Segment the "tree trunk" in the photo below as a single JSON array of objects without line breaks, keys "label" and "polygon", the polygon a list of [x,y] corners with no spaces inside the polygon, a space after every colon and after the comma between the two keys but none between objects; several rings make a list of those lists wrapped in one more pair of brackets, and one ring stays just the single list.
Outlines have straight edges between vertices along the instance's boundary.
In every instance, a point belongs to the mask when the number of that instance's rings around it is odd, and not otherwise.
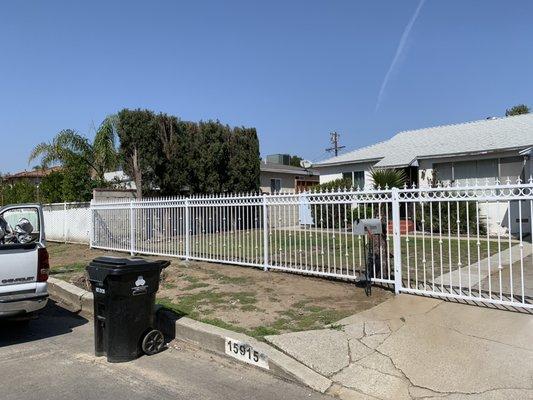
[{"label": "tree trunk", "polygon": [[137,148],[135,147],[133,152],[132,159],[134,180],[136,187],[136,195],[137,199],[142,199],[142,175],[138,161],[138,157]]}]

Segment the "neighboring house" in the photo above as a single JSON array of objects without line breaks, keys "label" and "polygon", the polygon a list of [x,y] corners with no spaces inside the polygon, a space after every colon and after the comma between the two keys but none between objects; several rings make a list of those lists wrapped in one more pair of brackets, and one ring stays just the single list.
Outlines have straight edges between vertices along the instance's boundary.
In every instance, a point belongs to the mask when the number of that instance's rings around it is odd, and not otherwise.
[{"label": "neighboring house", "polygon": [[321,183],[345,177],[353,179],[355,185],[361,187],[372,187],[370,172],[372,168],[391,168],[404,169],[411,183],[421,187],[431,186],[439,181],[443,184],[452,183],[461,185],[490,182],[522,179],[528,179],[533,172],[530,156],[533,148],[533,114],[514,116],[400,132],[388,140],[312,164],[319,173]]},{"label": "neighboring house", "polygon": [[[264,193],[271,193],[280,192],[293,193],[303,191],[319,183],[319,178],[317,172],[311,169],[306,169],[278,163],[261,161],[260,168],[260,190]],[[105,173],[104,177],[107,182],[113,183],[113,188],[125,190],[127,192],[136,188],[135,183],[123,170]]]},{"label": "neighboring house", "polygon": [[[404,169],[409,179],[408,185],[414,184],[418,187],[428,187],[438,184],[471,185],[510,181],[514,183],[519,178],[523,181],[528,180],[533,173],[533,164],[530,157],[533,152],[533,113],[515,116],[489,119],[464,123],[400,132],[388,140],[312,164],[319,173],[321,183],[345,177],[353,180],[355,186],[370,188],[372,184],[370,172],[372,168],[389,168]],[[490,217],[500,222],[508,209],[502,206],[502,211]],[[523,218],[523,228],[530,231],[529,215]],[[513,232],[517,226],[512,226]]]},{"label": "neighboring house", "polygon": [[3,181],[8,184],[13,184],[17,182],[24,181],[28,181],[36,186],[39,185],[43,178],[53,172],[60,171],[62,167],[57,166],[49,168],[41,169],[37,169],[29,171],[24,171],[13,174],[9,174],[3,177]]},{"label": "neighboring house", "polygon": [[135,182],[122,170],[113,171],[104,173],[104,180],[113,184],[114,189],[120,189],[135,190],[136,186]]},{"label": "neighboring house", "polygon": [[313,169],[306,169],[278,163],[269,162],[262,161],[260,167],[260,190],[264,193],[272,194],[278,192],[292,193],[304,191],[309,188],[319,183],[319,177],[317,171]]}]

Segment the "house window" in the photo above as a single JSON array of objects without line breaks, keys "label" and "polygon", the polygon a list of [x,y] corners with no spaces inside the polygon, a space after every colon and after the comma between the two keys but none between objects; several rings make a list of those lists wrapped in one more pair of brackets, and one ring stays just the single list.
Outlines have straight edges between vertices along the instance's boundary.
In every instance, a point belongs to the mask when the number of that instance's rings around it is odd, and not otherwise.
[{"label": "house window", "polygon": [[512,183],[516,183],[518,178],[524,180],[524,162],[523,157],[509,157],[507,158],[501,158],[500,163],[499,174],[501,183],[506,183],[508,179]]},{"label": "house window", "polygon": [[271,193],[276,193],[281,191],[281,179],[277,178],[272,178],[270,181],[270,185]]},{"label": "house window", "polygon": [[501,183],[505,183],[508,179],[514,183],[518,177],[523,178],[523,159],[520,157],[502,158],[486,159],[470,161],[464,161],[449,163],[434,163],[433,167],[436,180],[444,184],[455,182],[460,185],[476,184],[476,181],[483,184],[486,182],[493,185],[498,178]]},{"label": "house window", "polygon": [[453,180],[453,163],[438,163],[433,165],[434,173],[435,180],[445,185],[451,183]]},{"label": "house window", "polygon": [[344,172],[342,175],[343,180],[351,180],[349,181],[353,182],[353,173],[351,172]]},{"label": "house window", "polygon": [[351,181],[352,187],[358,188],[364,188],[365,181],[364,178],[364,171],[355,171],[351,172],[347,172],[343,173],[343,179],[347,179]]}]

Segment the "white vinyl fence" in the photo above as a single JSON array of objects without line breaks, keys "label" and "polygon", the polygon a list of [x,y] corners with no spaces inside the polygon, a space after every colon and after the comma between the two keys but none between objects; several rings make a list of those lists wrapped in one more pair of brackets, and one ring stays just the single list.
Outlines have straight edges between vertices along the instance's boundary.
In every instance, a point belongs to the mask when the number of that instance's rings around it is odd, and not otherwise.
[{"label": "white vinyl fence", "polygon": [[[146,199],[111,203],[92,203],[91,208],[91,247],[140,254],[160,255],[249,266],[357,281],[364,277],[366,264],[370,268],[372,281],[394,286],[396,293],[411,293],[468,300],[514,307],[533,308],[533,268],[531,239],[533,204],[533,182],[461,187],[412,188],[376,190],[347,190],[332,192],[309,192],[297,194],[202,196],[187,198]],[[382,221],[383,234],[374,236],[357,234],[354,230],[359,219],[378,218]]]},{"label": "white vinyl fence", "polygon": [[89,244],[90,240],[90,228],[91,218],[90,203],[56,203],[43,205],[44,220],[46,239],[50,241],[70,243],[80,243]]}]

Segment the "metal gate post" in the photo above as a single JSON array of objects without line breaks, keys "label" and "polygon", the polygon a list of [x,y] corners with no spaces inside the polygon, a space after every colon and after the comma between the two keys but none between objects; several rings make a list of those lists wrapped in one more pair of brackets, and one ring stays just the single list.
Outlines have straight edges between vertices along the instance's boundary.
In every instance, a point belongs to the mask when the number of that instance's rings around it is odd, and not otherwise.
[{"label": "metal gate post", "polygon": [[135,250],[135,236],[134,225],[135,227],[134,215],[133,200],[130,200],[130,253],[133,257]]},{"label": "metal gate post", "polygon": [[394,187],[392,190],[392,211],[393,233],[393,249],[394,271],[394,281],[395,293],[399,295],[402,284],[402,273],[401,250],[401,240],[400,217],[399,189]]},{"label": "metal gate post", "polygon": [[89,247],[93,249],[94,237],[94,215],[93,200],[91,200],[89,207]]},{"label": "metal gate post", "polygon": [[66,229],[67,223],[66,225],[67,211],[67,204],[65,201],[63,204],[63,235],[64,243],[67,243],[67,238]]},{"label": "metal gate post", "polygon": [[187,197],[185,200],[185,259],[189,261],[190,255],[190,215],[189,204],[189,200]]},{"label": "metal gate post", "polygon": [[262,198],[263,206],[263,246],[264,266],[263,268],[265,272],[268,271],[269,262],[269,258],[268,256],[269,252],[268,245],[268,218],[267,214],[268,210],[267,205],[267,198],[265,194],[264,193]]}]

